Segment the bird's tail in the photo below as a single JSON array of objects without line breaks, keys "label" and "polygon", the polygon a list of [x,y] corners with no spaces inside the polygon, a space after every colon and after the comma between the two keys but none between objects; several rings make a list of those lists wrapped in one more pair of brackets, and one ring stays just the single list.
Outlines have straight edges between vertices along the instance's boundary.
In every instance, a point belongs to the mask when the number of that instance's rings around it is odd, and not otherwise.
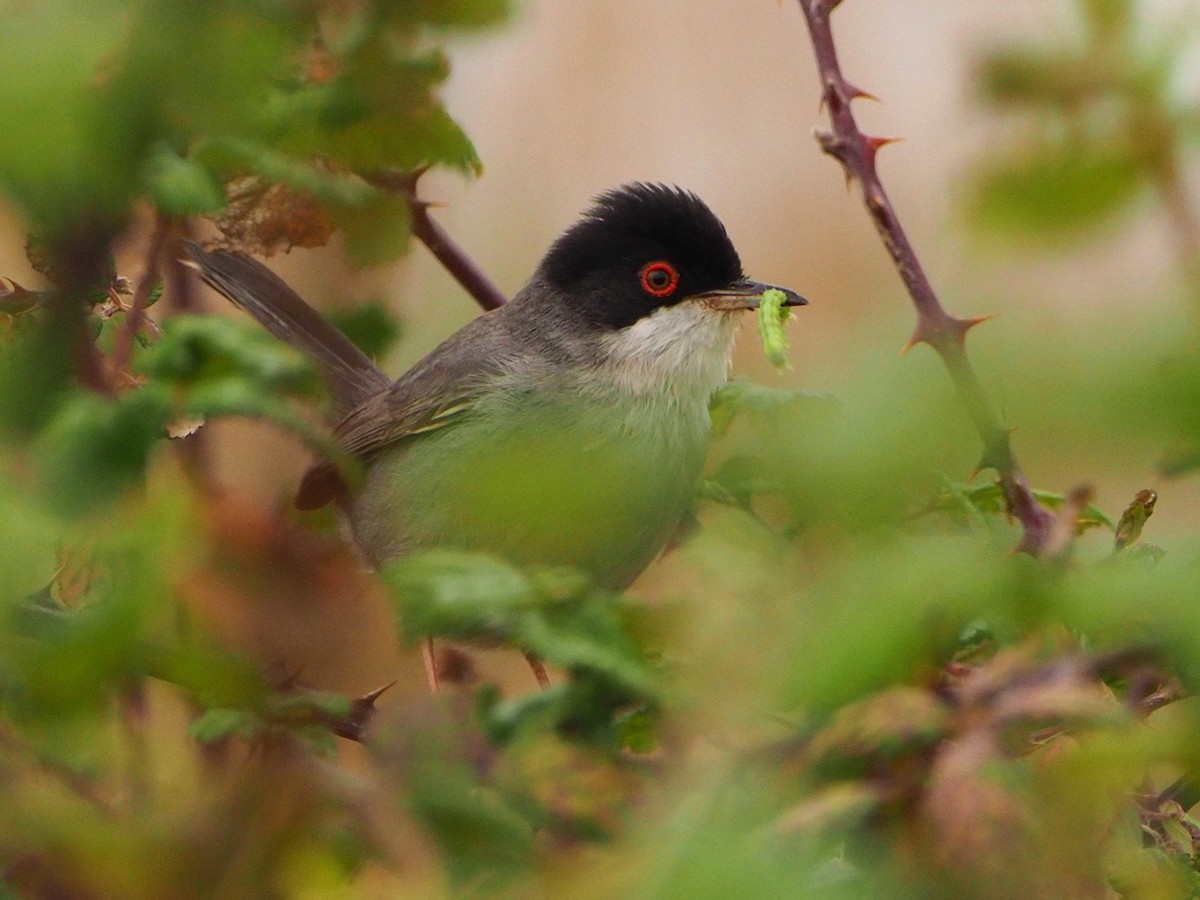
[{"label": "bird's tail", "polygon": [[304,352],[316,362],[327,377],[335,402],[335,416],[339,418],[361,402],[385,389],[391,383],[386,375],[341,332],[265,266],[244,253],[225,250],[206,251],[194,242],[187,242],[186,246],[202,279],[237,306],[250,314],[275,336]]}]

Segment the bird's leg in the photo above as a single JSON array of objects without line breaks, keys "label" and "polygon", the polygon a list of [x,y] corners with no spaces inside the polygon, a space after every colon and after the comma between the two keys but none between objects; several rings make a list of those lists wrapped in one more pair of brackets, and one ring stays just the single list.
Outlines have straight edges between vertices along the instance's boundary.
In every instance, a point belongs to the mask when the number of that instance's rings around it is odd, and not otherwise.
[{"label": "bird's leg", "polygon": [[422,653],[424,666],[427,679],[427,683],[431,693],[437,693],[440,689],[440,677],[437,662],[433,637],[428,637],[422,644]]},{"label": "bird's leg", "polygon": [[545,689],[549,687],[551,683],[549,676],[545,667],[540,658],[531,652],[523,651],[523,655],[534,675],[540,688]]}]

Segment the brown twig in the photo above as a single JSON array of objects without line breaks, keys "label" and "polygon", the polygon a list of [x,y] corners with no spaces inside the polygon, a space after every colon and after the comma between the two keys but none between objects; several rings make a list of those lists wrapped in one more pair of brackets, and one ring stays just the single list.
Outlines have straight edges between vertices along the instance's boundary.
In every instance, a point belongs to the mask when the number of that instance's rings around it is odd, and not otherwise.
[{"label": "brown twig", "polygon": [[831,130],[818,130],[815,135],[823,151],[840,161],[848,178],[859,181],[867,210],[910,295],[917,314],[917,324],[907,347],[926,342],[938,353],[948,371],[982,441],[984,447],[979,468],[991,468],[997,471],[1008,509],[1024,528],[1019,550],[1040,556],[1049,535],[1054,516],[1036,500],[1016,459],[1007,430],[994,413],[965,350],[966,333],[988,317],[958,318],[947,312],[938,299],[894,211],[876,169],[876,152],[894,139],[869,137],[859,129],[850,105],[854,99],[872,96],[846,80],[841,70],[830,25],[830,14],[842,0],[798,0],[809,32],[822,85],[822,99],[830,117]]},{"label": "brown twig", "polygon": [[[193,287],[193,277],[182,262],[187,256],[183,242],[193,238],[191,220],[185,218],[180,220],[175,228],[167,230],[165,252],[161,259],[162,274],[164,283],[164,302],[170,314],[189,314],[199,312],[202,306]],[[201,429],[172,442],[188,477],[195,487],[206,492],[214,488],[212,452],[207,429]]]},{"label": "brown twig", "polygon": [[387,171],[377,173],[369,180],[377,186],[401,195],[409,205],[412,232],[481,307],[487,310],[498,308],[507,302],[507,298],[477,265],[429,215],[430,203],[419,198],[416,191],[418,181],[427,169],[423,168],[410,172]]},{"label": "brown twig", "polygon": [[170,219],[164,214],[158,211],[146,256],[144,269],[138,281],[121,327],[114,338],[113,350],[110,360],[113,371],[122,373],[128,365],[136,335],[145,320],[145,310],[153,287],[159,276],[159,260],[170,229]]}]

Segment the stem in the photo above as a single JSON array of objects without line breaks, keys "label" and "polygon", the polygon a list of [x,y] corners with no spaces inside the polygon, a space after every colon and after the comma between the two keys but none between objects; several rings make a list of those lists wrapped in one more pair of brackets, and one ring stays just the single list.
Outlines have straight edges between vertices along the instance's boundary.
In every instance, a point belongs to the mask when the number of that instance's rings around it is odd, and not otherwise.
[{"label": "stem", "polygon": [[407,173],[386,171],[374,174],[370,180],[375,185],[402,195],[409,205],[412,232],[430,251],[441,264],[483,309],[492,310],[504,305],[508,299],[440,225],[430,218],[428,211],[431,204],[419,198],[416,192],[417,182],[427,169],[423,168]]},{"label": "stem", "polygon": [[121,327],[115,336],[111,364],[114,371],[119,373],[125,370],[128,365],[136,335],[145,320],[145,309],[153,286],[159,275],[159,261],[170,227],[170,220],[161,212],[157,212],[155,224],[146,256],[144,269],[135,288],[133,296]]},{"label": "stem", "polygon": [[1035,498],[1011,448],[1008,430],[1002,425],[988,401],[965,349],[966,332],[988,317],[962,319],[949,314],[939,300],[893,208],[877,172],[875,154],[892,139],[868,137],[859,129],[851,108],[853,99],[871,96],[848,82],[842,74],[830,25],[830,14],[842,0],[798,0],[810,34],[822,87],[822,99],[829,115],[831,130],[819,130],[815,135],[822,149],[841,163],[848,178],[859,182],[866,208],[908,291],[917,314],[917,323],[908,347],[922,342],[931,346],[941,358],[984,446],[980,468],[995,468],[1010,513],[1022,524],[1023,536],[1018,549],[1037,556],[1043,550],[1054,518]]},{"label": "stem", "polygon": [[[163,302],[171,313],[186,314],[199,312],[200,304],[192,286],[192,279],[181,261],[187,256],[182,241],[193,237],[189,220],[184,219],[179,222],[179,229],[167,229],[164,254],[161,267],[164,281],[164,295]],[[176,446],[178,455],[187,476],[194,486],[206,493],[213,490],[214,481],[211,449],[207,429],[201,429],[172,443]]]}]

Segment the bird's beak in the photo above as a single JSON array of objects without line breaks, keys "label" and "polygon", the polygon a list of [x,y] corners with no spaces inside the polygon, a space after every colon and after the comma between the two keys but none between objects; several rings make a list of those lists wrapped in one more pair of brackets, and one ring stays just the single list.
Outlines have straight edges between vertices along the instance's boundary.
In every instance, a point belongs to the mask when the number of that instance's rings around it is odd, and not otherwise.
[{"label": "bird's beak", "polygon": [[693,295],[687,299],[699,302],[712,309],[722,311],[750,310],[759,308],[762,294],[768,290],[780,290],[785,296],[784,306],[798,306],[807,305],[808,301],[802,296],[788,289],[745,279],[733,283],[724,288]]}]

